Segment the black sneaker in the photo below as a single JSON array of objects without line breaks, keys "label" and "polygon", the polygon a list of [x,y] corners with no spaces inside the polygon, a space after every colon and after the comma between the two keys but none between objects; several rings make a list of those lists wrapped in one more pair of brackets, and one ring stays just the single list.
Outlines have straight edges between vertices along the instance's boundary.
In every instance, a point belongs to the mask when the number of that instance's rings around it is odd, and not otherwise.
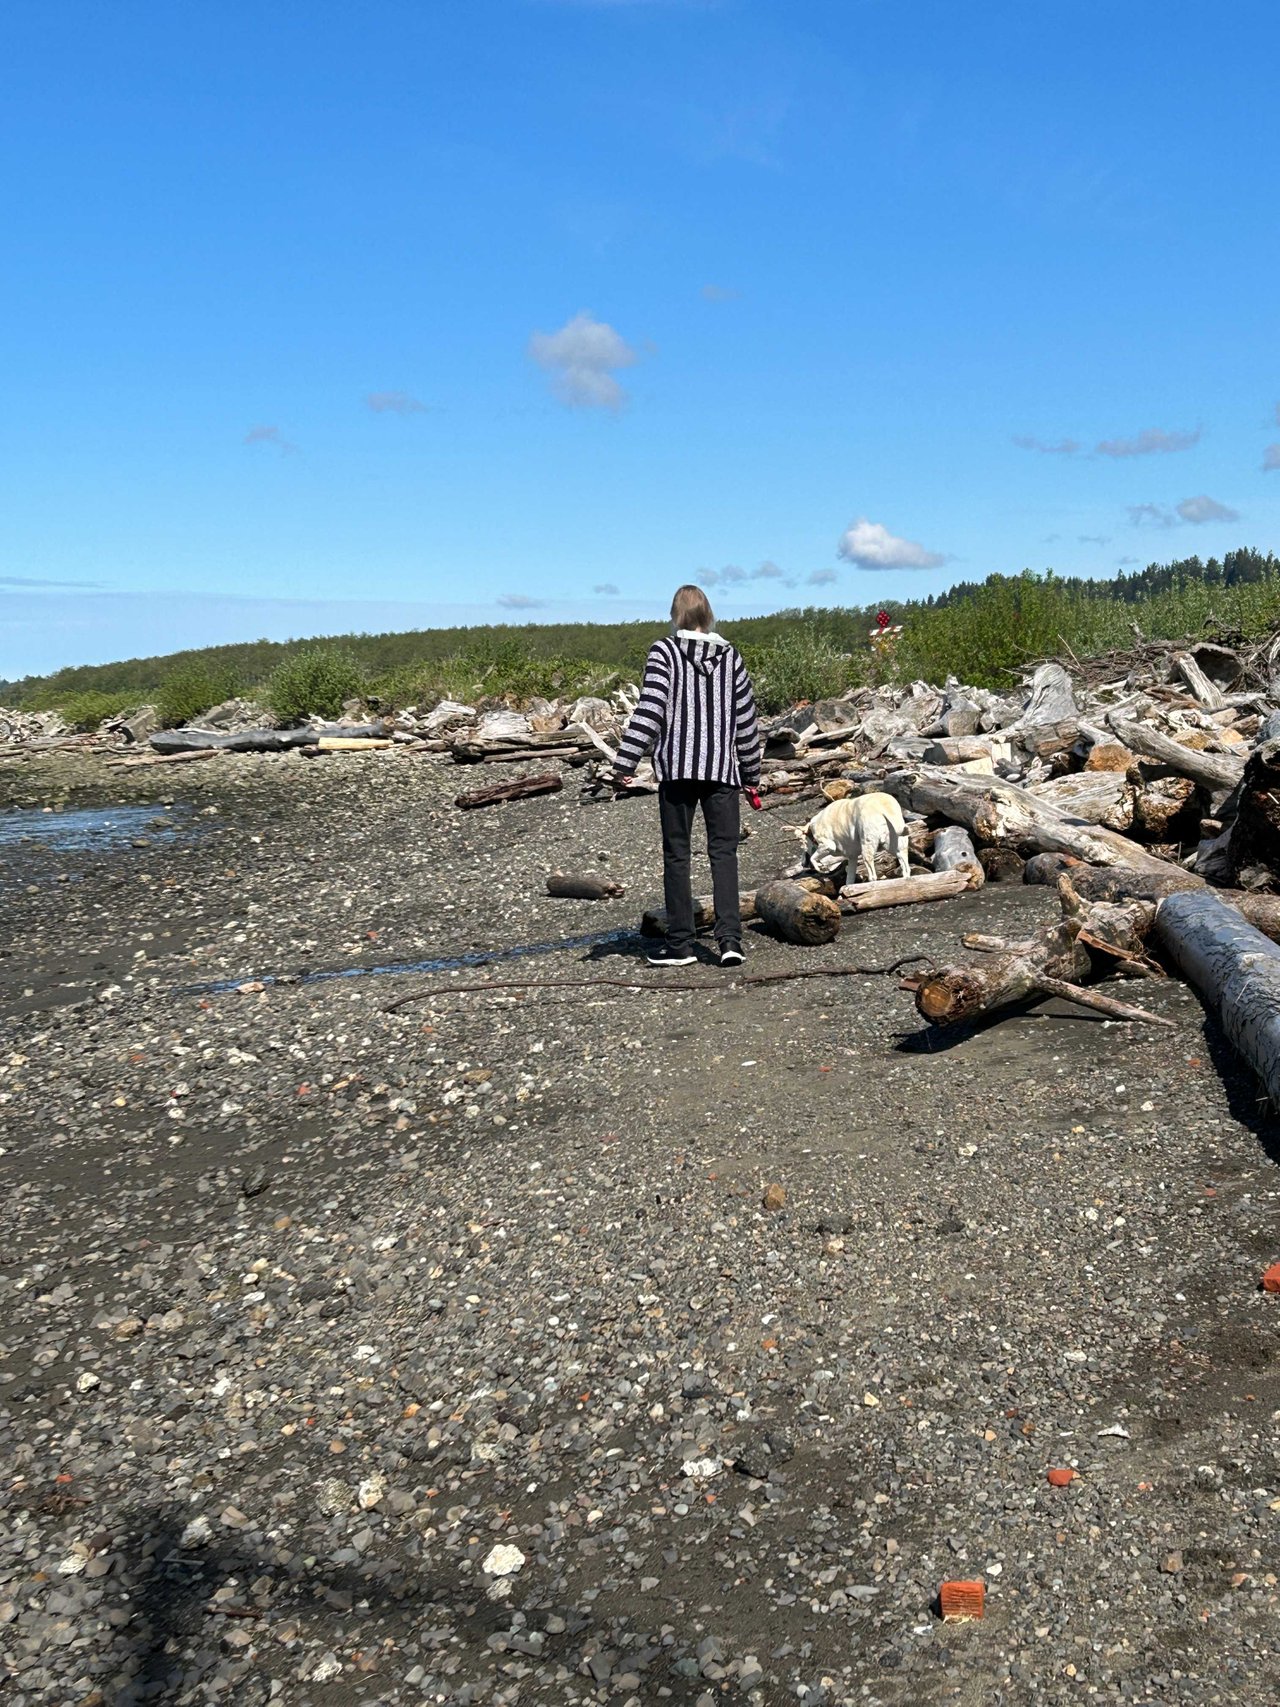
[{"label": "black sneaker", "polygon": [[668,944],[664,943],[646,954],[646,960],[649,965],[660,967],[683,967],[695,964],[697,958],[692,949],[684,950],[675,949]]},{"label": "black sneaker", "polygon": [[744,954],[740,943],[730,940],[721,946],[719,954],[719,964],[723,967],[741,965],[744,960]]}]

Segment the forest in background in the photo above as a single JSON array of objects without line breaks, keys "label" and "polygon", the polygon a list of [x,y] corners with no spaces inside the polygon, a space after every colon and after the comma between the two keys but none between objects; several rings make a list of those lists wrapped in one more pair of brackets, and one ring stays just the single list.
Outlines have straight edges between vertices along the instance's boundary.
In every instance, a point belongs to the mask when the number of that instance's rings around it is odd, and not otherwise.
[{"label": "forest in background", "polygon": [[[1102,580],[1026,572],[957,584],[942,594],[879,605],[794,609],[719,624],[745,655],[766,710],[888,677],[941,681],[950,673],[977,686],[1004,687],[1030,659],[1070,651],[1081,657],[1128,643],[1134,623],[1150,637],[1178,639],[1214,628],[1255,636],[1280,623],[1280,557],[1242,548],[1215,559],[1186,558]],[[260,698],[283,717],[336,710],[342,699],[369,694],[384,705],[424,704],[446,696],[561,694],[598,689],[638,676],[661,619],[652,622],[498,625],[238,643],[63,670],[0,685],[0,703],[27,709],[59,709],[82,728],[145,702],[159,702],[166,723],[183,722],[234,693]],[[904,629],[890,651],[871,648],[868,634],[881,607]]]}]

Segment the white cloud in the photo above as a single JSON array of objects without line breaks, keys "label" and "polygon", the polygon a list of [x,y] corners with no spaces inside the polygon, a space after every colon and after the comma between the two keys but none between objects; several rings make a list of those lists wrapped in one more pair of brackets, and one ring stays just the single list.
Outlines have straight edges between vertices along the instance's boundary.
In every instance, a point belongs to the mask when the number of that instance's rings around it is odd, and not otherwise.
[{"label": "white cloud", "polygon": [[1131,524],[1138,527],[1147,524],[1165,527],[1173,526],[1174,519],[1171,513],[1154,504],[1145,503],[1127,506]]},{"label": "white cloud", "polygon": [[1207,495],[1200,495],[1182,501],[1177,506],[1177,513],[1184,522],[1197,525],[1213,522],[1233,522],[1239,520],[1238,512],[1216,501]]},{"label": "white cloud", "polygon": [[862,569],[920,569],[938,567],[946,561],[945,556],[927,549],[921,544],[892,535],[882,524],[871,522],[860,516],[844,533],[837,546],[837,554]]},{"label": "white cloud", "polygon": [[806,579],[808,585],[817,586],[823,586],[835,584],[838,579],[837,571],[830,568],[812,571]]},{"label": "white cloud", "polygon": [[1168,432],[1161,429],[1152,428],[1143,430],[1133,437],[1100,441],[1095,448],[1097,454],[1115,458],[1123,458],[1158,453],[1170,453],[1190,449],[1198,443],[1202,435],[1198,427],[1194,432],[1178,431]]},{"label": "white cloud", "polygon": [[1273,443],[1265,448],[1263,458],[1262,471],[1275,471],[1280,470],[1280,443]]},{"label": "white cloud", "polygon": [[1075,455],[1082,449],[1080,443],[1072,439],[1065,438],[1056,443],[1049,443],[1030,435],[1015,435],[1012,442],[1019,448],[1044,454],[1061,455]]},{"label": "white cloud", "polygon": [[1180,522],[1193,525],[1201,525],[1213,522],[1233,522],[1239,519],[1240,513],[1203,494],[1180,501],[1172,511],[1151,503],[1127,506],[1130,520],[1134,526],[1151,525],[1166,528],[1176,526]]},{"label": "white cloud", "polygon": [[500,607],[515,610],[538,609],[544,606],[546,601],[521,594],[504,594],[499,597],[497,602]]},{"label": "white cloud", "polygon": [[614,376],[615,371],[635,365],[640,356],[611,325],[597,320],[587,311],[581,311],[555,333],[533,332],[527,350],[533,360],[550,374],[553,393],[568,407],[620,409],[626,400],[626,394]]},{"label": "white cloud", "polygon": [[754,571],[748,571],[737,565],[729,564],[718,570],[699,570],[703,583],[708,586],[737,585],[752,581],[783,581],[786,586],[794,585],[793,581],[786,578],[785,573],[778,565],[770,560],[765,560]]},{"label": "white cloud", "polygon": [[275,446],[284,454],[294,453],[298,447],[286,439],[277,425],[254,425],[246,434],[243,441],[247,445],[263,444]]},{"label": "white cloud", "polygon": [[369,393],[366,397],[366,404],[371,411],[377,413],[394,413],[405,416],[426,411],[426,406],[417,399],[404,391],[393,390]]},{"label": "white cloud", "polygon": [[609,582],[596,584],[593,588],[593,593],[600,596],[613,597],[621,596],[619,586]]}]

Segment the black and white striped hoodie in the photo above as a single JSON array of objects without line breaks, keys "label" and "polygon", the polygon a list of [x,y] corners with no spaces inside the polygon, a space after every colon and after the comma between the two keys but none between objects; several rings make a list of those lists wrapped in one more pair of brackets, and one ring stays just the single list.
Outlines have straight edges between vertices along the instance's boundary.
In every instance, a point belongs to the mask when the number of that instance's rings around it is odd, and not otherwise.
[{"label": "black and white striped hoodie", "polygon": [[623,732],[614,769],[621,775],[632,775],[642,760],[651,753],[657,780],[704,780],[734,786],[754,786],[760,778],[761,748],[754,697],[746,668],[737,650],[719,634],[680,630],[654,643],[648,654],[640,698]]}]

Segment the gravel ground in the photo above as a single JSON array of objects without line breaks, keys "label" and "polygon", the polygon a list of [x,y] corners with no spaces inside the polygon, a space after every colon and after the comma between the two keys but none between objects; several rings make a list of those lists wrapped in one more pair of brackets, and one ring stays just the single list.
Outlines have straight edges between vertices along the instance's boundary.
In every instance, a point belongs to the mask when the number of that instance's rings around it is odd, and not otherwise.
[{"label": "gravel ground", "polygon": [[[1177,1022],[1172,1032],[1113,1024],[1055,1004],[931,1046],[893,975],[743,988],[707,964],[697,993],[633,994],[611,987],[467,995],[464,980],[641,977],[629,939],[471,971],[277,983],[242,994],[199,987],[528,945],[632,926],[659,886],[653,801],[580,807],[571,773],[565,794],[460,816],[450,801],[478,772],[400,756],[218,758],[201,765],[115,773],[77,752],[0,770],[0,801],[114,811],[118,829],[60,848],[57,821],[0,815],[0,1172],[0,1675],[6,1707],[37,1704],[674,1703],[1230,1703],[1277,1698],[1279,1301],[1258,1291],[1259,1272],[1280,1253],[1276,1128],[1189,992],[1171,981],[1125,992]],[[995,887],[944,905],[862,916],[829,948],[796,950],[749,931],[747,971],[948,956],[965,929],[1023,935],[1057,908],[1045,890]],[[603,867],[628,885],[627,899],[593,904],[546,898],[547,871]],[[794,855],[784,810],[754,818],[742,862],[748,884]],[[954,1576],[986,1580],[984,1621],[942,1624],[938,1585]]]}]

